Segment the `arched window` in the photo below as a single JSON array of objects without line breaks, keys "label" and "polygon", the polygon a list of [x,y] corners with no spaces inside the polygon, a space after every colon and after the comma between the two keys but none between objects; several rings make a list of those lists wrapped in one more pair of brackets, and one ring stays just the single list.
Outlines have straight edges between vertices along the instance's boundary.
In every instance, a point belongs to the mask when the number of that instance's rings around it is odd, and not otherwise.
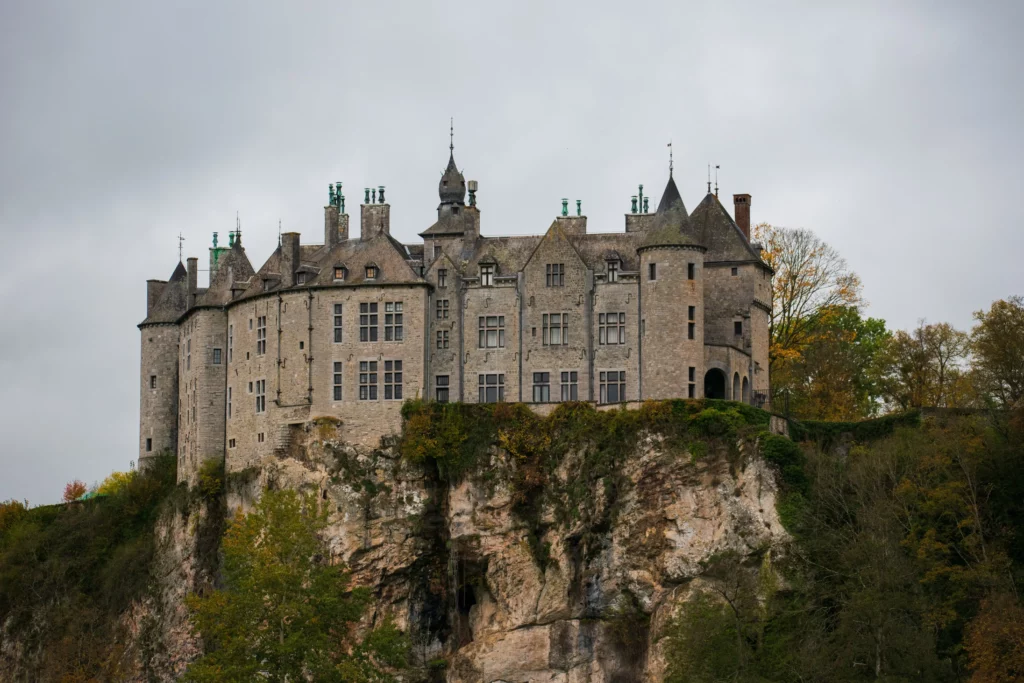
[{"label": "arched window", "polygon": [[745,404],[750,402],[749,384],[747,377],[742,377],[742,400]]},{"label": "arched window", "polygon": [[733,386],[731,399],[735,401],[739,400],[741,388],[740,381],[740,377],[738,373],[734,373]]}]

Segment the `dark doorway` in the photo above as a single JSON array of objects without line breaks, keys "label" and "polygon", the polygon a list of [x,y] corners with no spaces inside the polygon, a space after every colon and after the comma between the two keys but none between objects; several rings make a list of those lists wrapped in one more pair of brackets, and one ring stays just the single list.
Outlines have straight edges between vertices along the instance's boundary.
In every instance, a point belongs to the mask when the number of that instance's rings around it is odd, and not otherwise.
[{"label": "dark doorway", "polygon": [[714,399],[726,399],[725,393],[726,379],[724,373],[720,370],[712,368],[707,371],[704,380],[704,397]]}]

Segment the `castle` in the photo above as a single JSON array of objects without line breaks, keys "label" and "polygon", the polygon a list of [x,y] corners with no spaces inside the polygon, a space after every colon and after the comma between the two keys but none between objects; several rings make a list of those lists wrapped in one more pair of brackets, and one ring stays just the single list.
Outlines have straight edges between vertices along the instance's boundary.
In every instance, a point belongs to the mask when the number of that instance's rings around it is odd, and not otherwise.
[{"label": "castle", "polygon": [[243,249],[241,230],[230,233],[228,247],[214,245],[209,251],[209,287],[197,288],[198,258],[179,263],[168,281],[147,281],[147,314],[141,329],[140,462],[164,450],[178,453],[179,481],[193,480],[205,458],[225,458],[228,471],[238,471],[288,447],[291,430],[323,415],[340,418],[347,441],[375,446],[382,436],[400,430],[402,401],[413,398],[471,402],[518,401],[542,405],[575,400],[605,404],[683,397],[727,398],[763,405],[769,390],[768,355],[772,271],[750,240],[750,195],[734,195],[735,221],[711,191],[689,214],[671,175],[653,214],[640,188],[621,233],[587,233],[587,216],[570,214],[568,200],[543,236],[482,236],[476,181],[466,181],[454,162],[453,149],[439,185],[438,220],[420,234],[423,245],[403,245],[390,235],[390,209],[383,187],[365,190],[358,236],[352,236],[340,183],[330,187],[322,244],[302,244],[299,232],[281,234],[280,247],[255,271]]}]

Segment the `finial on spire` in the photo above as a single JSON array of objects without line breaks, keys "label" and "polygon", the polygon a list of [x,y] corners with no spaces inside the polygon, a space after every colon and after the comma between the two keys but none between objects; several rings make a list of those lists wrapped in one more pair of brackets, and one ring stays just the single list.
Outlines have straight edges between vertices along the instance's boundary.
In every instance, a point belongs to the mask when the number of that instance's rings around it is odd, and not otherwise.
[{"label": "finial on spire", "polygon": [[711,179],[710,164],[708,164],[707,171],[707,193],[710,194],[711,192]]},{"label": "finial on spire", "polygon": [[673,157],[672,140],[668,144],[670,160],[670,164],[669,168],[670,172],[670,178],[672,177],[673,171]]},{"label": "finial on spire", "polygon": [[179,262],[181,262],[183,255],[183,243],[185,239],[179,231],[178,242],[179,240]]},{"label": "finial on spire", "polygon": [[714,193],[717,198],[719,192],[718,181],[718,171],[720,167],[719,165],[715,165],[715,189]]},{"label": "finial on spire", "polygon": [[453,153],[454,146],[453,144],[454,130],[453,121],[453,117],[451,117],[450,122],[450,152]]},{"label": "finial on spire", "polygon": [[282,222],[280,218],[279,221],[278,232],[279,244],[279,248],[282,244]]}]

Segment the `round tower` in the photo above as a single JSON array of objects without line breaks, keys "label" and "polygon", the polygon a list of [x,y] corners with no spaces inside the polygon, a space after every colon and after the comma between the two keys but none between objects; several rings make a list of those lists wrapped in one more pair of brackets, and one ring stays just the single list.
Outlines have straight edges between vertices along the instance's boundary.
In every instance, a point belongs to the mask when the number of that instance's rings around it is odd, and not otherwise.
[{"label": "round tower", "polygon": [[176,453],[177,441],[179,327],[175,322],[185,309],[187,298],[187,272],[180,262],[168,282],[151,280],[147,284],[147,318],[139,325],[141,336],[139,463],[141,468],[147,458],[166,452]]},{"label": "round tower", "polygon": [[639,295],[641,324],[640,349],[640,399],[700,398],[703,394],[704,362],[704,313],[703,268],[705,248],[695,242],[685,234],[687,215],[681,198],[671,177],[652,224],[637,249],[640,262],[640,291]]}]

